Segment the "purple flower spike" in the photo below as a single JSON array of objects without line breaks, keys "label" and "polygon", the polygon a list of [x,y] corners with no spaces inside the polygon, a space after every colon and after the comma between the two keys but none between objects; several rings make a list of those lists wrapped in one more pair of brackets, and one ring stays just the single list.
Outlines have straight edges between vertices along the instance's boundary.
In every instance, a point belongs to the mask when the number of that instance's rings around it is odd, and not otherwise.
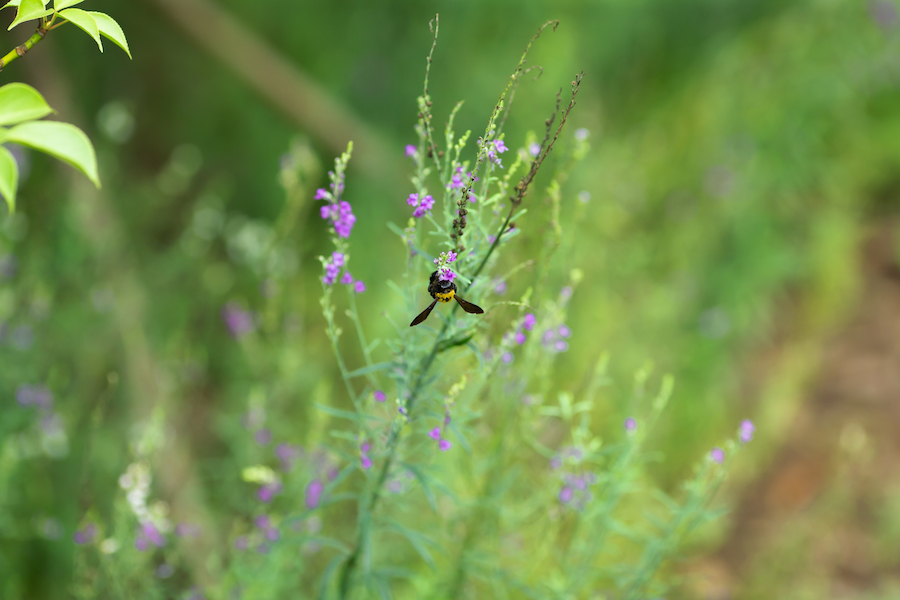
[{"label": "purple flower spike", "polygon": [[625,420],[624,425],[625,430],[629,432],[634,431],[637,426],[637,422],[634,418],[630,417]]},{"label": "purple flower spike", "polygon": [[515,342],[519,345],[520,345],[524,344],[526,340],[526,336],[522,331],[518,331],[515,335]]},{"label": "purple flower spike", "polygon": [[258,499],[264,503],[268,503],[272,501],[275,495],[281,491],[283,487],[279,482],[269,484],[265,484],[260,487],[257,493]]},{"label": "purple flower spike", "polygon": [[416,153],[418,148],[414,145],[409,144],[405,146],[405,156],[408,157],[413,157]]},{"label": "purple flower spike", "polygon": [[[327,190],[323,188],[319,188],[316,192],[314,199],[317,200],[327,199],[329,198],[329,194]],[[328,218],[326,217],[322,216],[324,217],[322,218]]]},{"label": "purple flower spike", "polygon": [[374,399],[379,402],[383,402],[386,400],[386,396],[384,392],[381,390],[375,390],[374,395]]},{"label": "purple flower spike", "polygon": [[361,454],[361,465],[362,469],[367,470],[373,466],[373,461],[365,454]]},{"label": "purple flower spike", "polygon": [[439,448],[442,452],[446,452],[452,448],[452,444],[449,440],[443,439],[441,439],[439,443]]},{"label": "purple flower spike", "polygon": [[564,504],[569,503],[573,499],[574,495],[574,491],[571,487],[565,486],[560,490],[558,497],[560,502]]},{"label": "purple flower spike", "polygon": [[720,465],[724,463],[725,455],[723,450],[718,447],[714,447],[710,452],[710,458],[716,463]]},{"label": "purple flower spike", "polygon": [[413,193],[408,196],[408,200],[407,201],[408,205],[415,207],[419,205],[419,197],[418,193]]},{"label": "purple flower spike", "polygon": [[323,484],[320,480],[316,479],[307,484],[306,491],[305,503],[308,509],[315,509],[319,505],[324,488]]},{"label": "purple flower spike", "polygon": [[364,283],[361,281],[356,281],[354,285],[354,289],[356,293],[362,293],[366,291],[366,287]]},{"label": "purple flower spike", "polygon": [[339,267],[344,266],[345,262],[345,255],[342,253],[334,251],[332,255],[332,260],[335,265]]},{"label": "purple flower spike", "polygon": [[441,436],[441,431],[439,427],[435,427],[435,428],[428,432],[429,437],[430,437],[435,440],[439,440]]},{"label": "purple flower spike", "polygon": [[571,331],[569,327],[564,324],[560,325],[557,329],[557,333],[562,337],[567,338],[571,336]]},{"label": "purple flower spike", "polygon": [[353,284],[354,283],[354,279],[351,274],[347,270],[343,275],[340,281],[340,283],[344,284],[345,285]]},{"label": "purple flower spike", "polygon": [[74,537],[75,544],[84,545],[92,542],[96,535],[97,531],[96,525],[93,523],[88,523],[83,529],[75,532]]},{"label": "purple flower spike", "polygon": [[747,443],[753,439],[753,435],[755,431],[755,427],[751,420],[746,419],[741,422],[739,432],[739,438],[742,443]]}]

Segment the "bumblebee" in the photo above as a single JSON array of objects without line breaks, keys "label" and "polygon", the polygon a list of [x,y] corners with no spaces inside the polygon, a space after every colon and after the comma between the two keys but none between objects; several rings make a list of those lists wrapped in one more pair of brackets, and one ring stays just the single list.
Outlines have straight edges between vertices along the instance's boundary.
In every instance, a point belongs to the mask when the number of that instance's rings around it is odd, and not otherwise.
[{"label": "bumblebee", "polygon": [[438,276],[438,271],[434,271],[431,275],[428,290],[429,293],[435,300],[411,322],[410,327],[417,325],[425,321],[438,301],[443,303],[447,303],[454,299],[467,313],[474,314],[483,314],[483,309],[461,298],[457,294],[457,287],[453,282],[440,280]]}]

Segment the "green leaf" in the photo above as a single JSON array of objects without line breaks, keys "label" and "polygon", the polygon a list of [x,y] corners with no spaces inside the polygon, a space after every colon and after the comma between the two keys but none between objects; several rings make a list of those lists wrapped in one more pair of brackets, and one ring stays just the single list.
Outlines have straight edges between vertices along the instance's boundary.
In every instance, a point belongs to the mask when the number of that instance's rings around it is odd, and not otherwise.
[{"label": "green leaf", "polygon": [[22,83],[11,83],[0,87],[0,125],[9,125],[42,118],[53,112],[40,93],[32,87]]},{"label": "green leaf", "polygon": [[[3,8],[9,7],[11,6],[16,7],[20,6],[21,0],[12,0],[2,7]],[[49,0],[42,0],[42,4],[45,8],[49,2]]]},{"label": "green leaf", "polygon": [[14,157],[7,148],[0,146],[0,193],[6,200],[10,213],[15,212],[15,199],[18,183],[18,167]]},{"label": "green leaf", "polygon": [[65,123],[50,121],[31,121],[16,126],[8,131],[6,141],[22,144],[51,155],[70,164],[81,171],[99,188],[100,186],[95,151],[88,137],[79,129],[73,125]]},{"label": "green leaf", "polygon": [[125,51],[129,58],[132,58],[126,38],[123,31],[117,22],[105,13],[93,11],[88,12],[94,19],[99,29],[100,34],[109,39]]},{"label": "green leaf", "polygon": [[78,4],[84,0],[55,0],[54,6],[55,10],[60,11],[64,9]]},{"label": "green leaf", "polygon": [[40,0],[20,0],[16,17],[7,29],[10,30],[23,22],[34,20],[52,14],[54,11],[45,9],[45,4]]},{"label": "green leaf", "polygon": [[66,19],[80,28],[90,35],[98,45],[101,52],[103,51],[102,42],[100,36],[100,32],[97,21],[91,14],[83,10],[75,8],[71,8],[59,12],[60,16]]},{"label": "green leaf", "polygon": [[436,568],[436,565],[427,545],[440,549],[438,544],[422,533],[406,528],[400,523],[394,520],[389,520],[387,524],[388,528],[396,532],[406,538],[416,551],[422,558],[432,569]]},{"label": "green leaf", "polygon": [[390,369],[393,364],[392,362],[383,362],[381,363],[377,363],[370,366],[363,367],[350,372],[347,374],[347,378],[354,378],[374,372]]}]

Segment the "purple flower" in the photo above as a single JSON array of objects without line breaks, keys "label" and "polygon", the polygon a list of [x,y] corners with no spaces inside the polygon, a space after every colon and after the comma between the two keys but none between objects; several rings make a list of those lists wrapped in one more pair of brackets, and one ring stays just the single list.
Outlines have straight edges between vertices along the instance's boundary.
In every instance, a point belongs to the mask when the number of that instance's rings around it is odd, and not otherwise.
[{"label": "purple flower", "polygon": [[523,326],[526,330],[531,331],[536,324],[536,318],[534,314],[530,313],[526,314],[523,322]]},{"label": "purple flower", "polygon": [[565,352],[568,348],[569,347],[568,343],[563,340],[557,340],[554,344],[554,349],[558,352]]},{"label": "purple flower", "polygon": [[634,431],[637,426],[637,422],[634,418],[630,417],[625,420],[624,425],[625,430],[629,432]]},{"label": "purple flower", "polygon": [[308,509],[314,509],[319,506],[322,494],[324,490],[324,484],[318,479],[314,479],[308,484],[306,488],[305,503]]},{"label": "purple flower", "polygon": [[332,214],[332,207],[329,205],[323,205],[320,209],[320,215],[323,220],[329,219]]},{"label": "purple flower", "polygon": [[261,529],[267,529],[270,525],[270,517],[267,515],[259,515],[253,520],[256,526]]},{"label": "purple flower", "polygon": [[383,402],[386,400],[386,396],[383,391],[379,390],[375,390],[373,396],[374,394],[374,399],[379,402]]},{"label": "purple flower", "polygon": [[571,333],[571,329],[564,324],[562,325],[561,325],[557,328],[557,332],[561,337],[566,338],[570,337]]},{"label": "purple flower", "polygon": [[541,145],[535,142],[530,144],[528,150],[529,154],[533,157],[537,157],[541,150]]},{"label": "purple flower", "polygon": [[439,280],[453,282],[457,274],[448,268],[444,267],[445,268],[439,269]]},{"label": "purple flower", "polygon": [[254,318],[252,313],[243,309],[240,305],[234,302],[229,302],[222,309],[221,316],[228,329],[231,336],[237,339],[255,330],[256,327]]},{"label": "purple flower", "polygon": [[443,439],[441,439],[439,443],[439,449],[443,452],[445,452],[452,448],[452,444],[449,440]]},{"label": "purple flower", "polygon": [[366,287],[364,283],[361,281],[356,281],[354,285],[354,289],[356,293],[362,293],[366,291]]},{"label": "purple flower", "polygon": [[492,140],[489,145],[486,155],[488,159],[493,162],[498,166],[502,168],[501,160],[498,155],[508,150],[503,141],[501,140]]},{"label": "purple flower", "polygon": [[462,165],[457,165],[453,176],[450,185],[450,189],[460,189],[464,187],[463,180],[463,169]]},{"label": "purple flower", "polygon": [[[419,201],[418,198],[418,194],[410,195],[408,202],[412,205],[416,207],[412,215],[417,218],[421,218],[433,208],[434,200],[431,195],[427,195]],[[416,204],[412,203],[414,195],[416,198]]]},{"label": "purple flower", "polygon": [[257,444],[263,446],[268,445],[272,440],[272,435],[271,431],[267,428],[263,428],[254,433],[254,438]]},{"label": "purple flower", "polygon": [[507,284],[504,280],[500,280],[495,284],[494,291],[496,294],[500,295],[504,294],[507,290]]},{"label": "purple flower", "polygon": [[572,500],[574,495],[574,490],[570,487],[566,486],[561,489],[558,496],[561,503],[566,504]]},{"label": "purple flower", "polygon": [[741,422],[739,430],[739,438],[742,443],[747,443],[753,439],[753,435],[755,431],[755,427],[751,420],[746,419]]},{"label": "purple flower", "polygon": [[332,261],[336,266],[341,267],[345,265],[345,255],[339,252],[335,251],[332,255]]},{"label": "purple flower", "polygon": [[266,538],[270,541],[277,541],[280,537],[280,532],[278,528],[273,527],[269,527],[269,528],[265,530],[265,534]]},{"label": "purple flower", "polygon": [[526,336],[523,331],[518,331],[515,335],[515,342],[520,345],[524,344],[526,340]]},{"label": "purple flower", "polygon": [[260,487],[257,493],[258,499],[264,503],[268,503],[272,501],[275,495],[281,492],[284,486],[279,482],[275,482],[273,483],[265,484]]},{"label": "purple flower", "polygon": [[399,406],[401,407],[398,407],[398,411],[402,416],[406,418],[406,419],[409,424],[409,418],[408,414],[406,410],[403,406]]},{"label": "purple flower", "polygon": [[505,364],[509,364],[514,361],[513,360],[514,358],[511,352],[506,352],[501,355],[501,361]]},{"label": "purple flower", "polygon": [[418,193],[414,193],[410,194],[407,201],[408,205],[415,207],[419,205],[419,197]]},{"label": "purple flower", "polygon": [[430,437],[435,440],[439,440],[441,437],[441,431],[439,427],[435,427],[435,428],[429,431],[428,433],[429,437]]},{"label": "purple flower", "polygon": [[405,156],[408,157],[413,157],[416,153],[418,148],[414,145],[409,144],[405,146]]},{"label": "purple flower", "polygon": [[281,469],[285,472],[290,472],[294,465],[295,461],[299,458],[302,453],[302,449],[300,447],[285,443],[280,443],[275,448],[274,452],[281,464]]},{"label": "purple flower", "polygon": [[712,460],[716,463],[721,465],[724,462],[725,456],[724,452],[720,447],[716,447],[711,450],[709,455]]},{"label": "purple flower", "polygon": [[350,274],[349,271],[345,272],[340,281],[343,284],[348,285],[354,283],[354,280],[351,274]]},{"label": "purple flower", "polygon": [[361,454],[361,465],[362,469],[367,470],[373,466],[373,462],[367,454]]},{"label": "purple flower", "polygon": [[138,532],[135,542],[135,547],[140,551],[144,551],[148,549],[151,543],[157,547],[162,547],[166,545],[165,539],[153,523],[149,522],[145,522],[141,526]]},{"label": "purple flower", "polygon": [[49,389],[43,385],[37,385],[21,384],[16,391],[16,400],[22,407],[37,406],[45,412],[52,410],[53,400],[53,396]]},{"label": "purple flower", "polygon": [[79,545],[84,545],[93,541],[97,533],[97,526],[93,523],[88,523],[83,529],[76,531],[73,537],[75,543]]},{"label": "purple flower", "polygon": [[349,238],[353,226],[357,218],[352,213],[351,205],[345,201],[341,201],[339,205],[338,215],[334,222],[335,230],[339,237]]},{"label": "purple flower", "polygon": [[[326,189],[318,188],[314,197],[315,200],[329,199],[330,195]],[[328,217],[323,216],[324,219]]]}]

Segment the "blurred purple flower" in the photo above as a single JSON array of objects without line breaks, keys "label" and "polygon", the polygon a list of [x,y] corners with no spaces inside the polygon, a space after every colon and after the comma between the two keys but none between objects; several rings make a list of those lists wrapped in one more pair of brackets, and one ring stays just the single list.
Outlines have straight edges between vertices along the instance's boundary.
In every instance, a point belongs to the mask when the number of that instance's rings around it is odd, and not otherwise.
[{"label": "blurred purple flower", "polygon": [[[327,190],[323,188],[318,188],[313,199],[317,200],[321,200],[325,199],[326,200],[330,198],[330,194]],[[325,215],[323,218],[327,218]],[[326,206],[322,208],[327,208]]]},{"label": "blurred purple flower", "polygon": [[533,157],[537,157],[539,154],[541,149],[541,145],[535,142],[529,145],[528,150],[529,154]]},{"label": "blurred purple flower", "polygon": [[501,361],[505,364],[509,364],[513,362],[514,358],[513,354],[509,352],[506,352],[501,355]]},{"label": "blurred purple flower", "polygon": [[445,452],[452,448],[452,444],[449,440],[445,439],[441,439],[439,443],[439,449],[443,452]]},{"label": "blurred purple flower", "polygon": [[297,459],[301,456],[303,451],[301,447],[285,443],[281,443],[276,446],[274,452],[281,464],[282,471],[287,472],[291,471]]},{"label": "blurred purple flower", "polygon": [[428,436],[435,440],[439,440],[441,436],[441,431],[439,427],[435,427],[435,428],[431,430],[428,432]]},{"label": "blurred purple flower", "polygon": [[265,530],[265,534],[266,538],[270,541],[277,541],[280,537],[280,530],[274,527],[270,527]]},{"label": "blurred purple flower", "polygon": [[270,527],[270,516],[262,514],[264,515],[259,515],[254,519],[254,523],[258,528],[262,529],[266,529]]},{"label": "blurred purple flower", "polygon": [[229,302],[223,308],[221,314],[223,320],[232,336],[237,339],[255,330],[256,327],[254,318],[252,313],[243,309],[240,305],[235,302]]},{"label": "blurred purple flower", "polygon": [[523,326],[526,330],[531,331],[536,324],[536,318],[533,313],[526,314],[523,322]]},{"label": "blurred purple flower", "polygon": [[247,549],[249,544],[247,536],[238,536],[234,541],[234,547],[238,550],[242,551]]},{"label": "blurred purple flower", "polygon": [[637,427],[637,422],[633,417],[629,417],[624,421],[624,426],[625,430],[630,432],[635,430]]},{"label": "blurred purple flower", "polygon": [[405,146],[405,156],[408,157],[413,157],[416,153],[418,148],[414,145],[409,144]]},{"label": "blurred purple flower", "polygon": [[271,431],[267,428],[263,428],[254,433],[254,439],[258,445],[263,446],[270,444],[272,440],[272,435]]},{"label": "blurred purple flower", "polygon": [[150,522],[144,522],[139,529],[135,542],[135,547],[140,551],[146,551],[152,543],[155,547],[162,547],[166,545],[166,540],[154,524]]},{"label": "blurred purple flower", "polygon": [[272,501],[275,495],[281,492],[284,486],[279,482],[275,482],[273,483],[263,484],[259,489],[257,493],[258,499],[264,503],[268,503]]},{"label": "blurred purple flower", "polygon": [[75,543],[79,545],[83,545],[91,543],[95,538],[97,534],[97,526],[93,523],[87,523],[83,529],[76,531],[73,537]]},{"label": "blurred purple flower", "polygon": [[564,486],[560,491],[558,496],[560,501],[565,504],[569,503],[573,498],[574,494],[574,490],[568,486]]},{"label": "blurred purple flower", "polygon": [[373,396],[374,394],[374,399],[379,402],[383,402],[386,400],[386,396],[382,390],[375,390]]},{"label": "blurred purple flower", "polygon": [[569,327],[562,323],[557,329],[558,335],[564,338],[567,338],[571,336],[571,331]]},{"label": "blurred purple flower", "polygon": [[414,218],[421,218],[433,208],[434,200],[431,195],[427,195],[420,199],[419,194],[415,193],[416,194],[410,194],[407,201],[409,205],[415,207],[413,214]]},{"label": "blurred purple flower", "polygon": [[755,427],[753,423],[748,419],[746,419],[741,422],[739,430],[739,438],[742,443],[747,443],[753,439],[753,435],[755,431]]},{"label": "blurred purple flower", "polygon": [[367,470],[373,466],[373,462],[367,454],[363,453],[360,458],[361,462],[361,466],[363,470]]},{"label": "blurred purple flower", "polygon": [[363,281],[356,281],[354,285],[354,291],[357,293],[362,293],[366,291],[366,287]]},{"label": "blurred purple flower", "polygon": [[504,280],[499,280],[494,287],[494,292],[500,295],[504,294],[507,290],[507,284]]},{"label": "blurred purple flower", "polygon": [[518,331],[515,335],[515,342],[519,345],[520,345],[524,344],[526,340],[526,336],[522,331]]},{"label": "blurred purple flower", "polygon": [[322,494],[324,490],[324,484],[318,479],[314,479],[308,484],[306,488],[305,503],[308,509],[314,509],[318,507],[320,503]]},{"label": "blurred purple flower", "polygon": [[341,278],[340,282],[341,284],[348,285],[354,283],[354,279],[350,273],[349,271],[346,271]]},{"label": "blurred purple flower", "polygon": [[714,447],[710,452],[710,457],[715,463],[719,464],[723,464],[725,457],[724,451],[718,447]]}]

